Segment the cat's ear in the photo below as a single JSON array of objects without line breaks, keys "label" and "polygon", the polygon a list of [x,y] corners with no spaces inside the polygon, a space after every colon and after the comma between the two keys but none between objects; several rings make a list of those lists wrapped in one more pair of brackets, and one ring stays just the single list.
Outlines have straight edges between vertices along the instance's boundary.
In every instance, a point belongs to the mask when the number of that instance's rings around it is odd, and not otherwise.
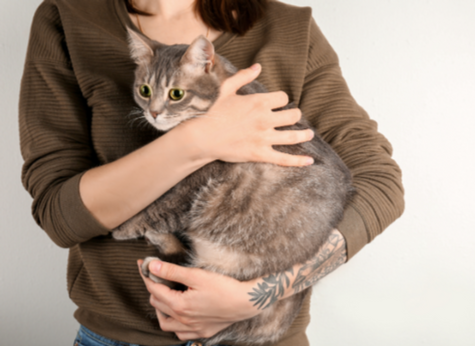
[{"label": "cat's ear", "polygon": [[129,47],[131,52],[131,56],[137,64],[149,63],[151,58],[154,56],[153,44],[152,41],[140,35],[131,29],[127,27]]},{"label": "cat's ear", "polygon": [[189,64],[203,67],[207,73],[211,70],[214,65],[215,61],[215,52],[213,44],[207,39],[202,35],[201,35],[192,42],[183,56],[181,60],[181,64]]}]

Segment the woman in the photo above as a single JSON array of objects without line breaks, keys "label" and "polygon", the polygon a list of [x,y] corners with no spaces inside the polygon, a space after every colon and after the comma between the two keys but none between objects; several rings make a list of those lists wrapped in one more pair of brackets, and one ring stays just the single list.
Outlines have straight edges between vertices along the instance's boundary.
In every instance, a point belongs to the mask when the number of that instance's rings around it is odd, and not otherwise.
[{"label": "woman", "polygon": [[[295,265],[290,285],[271,300],[278,300],[302,290],[351,257],[400,215],[403,208],[400,170],[391,157],[391,145],[377,130],[376,125],[353,100],[341,75],[336,55],[317,27],[308,8],[299,8],[272,1],[246,1],[236,7],[232,1],[154,0],[80,0],[45,0],[36,13],[33,23],[22,85],[20,108],[21,142],[24,159],[23,183],[33,197],[33,213],[37,222],[59,246],[69,248],[68,288],[71,299],[79,306],[74,316],[83,325],[77,343],[86,344],[89,337],[108,345],[110,339],[128,343],[164,345],[181,343],[172,332],[182,341],[210,336],[236,321],[252,317],[261,311],[250,302],[249,291],[267,278],[244,282],[196,269],[188,269],[165,263],[152,263],[151,271],[160,277],[181,282],[193,288],[183,293],[172,291],[145,278],[141,282],[136,260],[155,253],[154,249],[141,241],[117,242],[109,237],[110,231],[137,213],[186,176],[213,160],[234,162],[257,161],[289,166],[310,165],[307,157],[289,156],[272,150],[272,144],[289,144],[307,141],[312,137],[311,131],[275,132],[274,127],[295,123],[302,113],[298,110],[271,112],[293,100],[352,170],[357,193],[340,224],[319,254],[308,263]],[[184,123],[160,137],[151,128],[139,128],[126,117],[135,106],[131,91],[134,68],[126,41],[127,26],[165,44],[190,43],[199,33],[208,36],[219,53],[243,70],[226,82],[216,103],[209,112],[227,121],[218,121],[213,117],[198,118]],[[309,321],[309,301],[279,344],[293,345],[306,344],[305,328]],[[237,97],[236,89],[258,77],[274,93]]]}]

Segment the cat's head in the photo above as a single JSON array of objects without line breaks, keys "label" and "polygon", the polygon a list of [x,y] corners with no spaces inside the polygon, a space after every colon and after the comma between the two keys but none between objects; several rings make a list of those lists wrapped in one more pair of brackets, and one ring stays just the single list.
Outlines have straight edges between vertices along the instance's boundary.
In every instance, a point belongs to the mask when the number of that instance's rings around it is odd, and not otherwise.
[{"label": "cat's head", "polygon": [[191,45],[164,45],[140,35],[128,28],[129,36],[129,45],[131,52],[131,56],[137,65],[135,73],[134,96],[136,103],[143,109],[145,118],[157,129],[163,131],[168,131],[182,122],[205,113],[217,99],[222,81],[226,76],[219,58],[215,53],[212,43],[203,36],[199,36]]}]

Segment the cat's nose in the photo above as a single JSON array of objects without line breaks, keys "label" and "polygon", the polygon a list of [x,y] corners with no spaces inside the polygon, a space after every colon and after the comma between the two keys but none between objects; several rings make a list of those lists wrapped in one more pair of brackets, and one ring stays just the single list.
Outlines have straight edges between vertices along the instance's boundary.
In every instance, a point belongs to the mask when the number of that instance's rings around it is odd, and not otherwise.
[{"label": "cat's nose", "polygon": [[150,113],[155,120],[159,114],[159,113],[154,111],[150,111]]}]

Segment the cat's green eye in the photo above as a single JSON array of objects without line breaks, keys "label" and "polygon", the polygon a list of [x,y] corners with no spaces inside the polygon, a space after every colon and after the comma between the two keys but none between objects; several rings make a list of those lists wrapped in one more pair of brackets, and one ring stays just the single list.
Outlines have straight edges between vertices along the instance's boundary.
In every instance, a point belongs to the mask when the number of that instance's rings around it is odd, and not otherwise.
[{"label": "cat's green eye", "polygon": [[147,84],[143,84],[140,88],[140,93],[142,97],[146,98],[150,98],[152,95],[152,87]]},{"label": "cat's green eye", "polygon": [[169,94],[170,99],[176,101],[180,100],[184,97],[185,91],[181,89],[177,88],[172,88],[174,89],[170,89]]}]

